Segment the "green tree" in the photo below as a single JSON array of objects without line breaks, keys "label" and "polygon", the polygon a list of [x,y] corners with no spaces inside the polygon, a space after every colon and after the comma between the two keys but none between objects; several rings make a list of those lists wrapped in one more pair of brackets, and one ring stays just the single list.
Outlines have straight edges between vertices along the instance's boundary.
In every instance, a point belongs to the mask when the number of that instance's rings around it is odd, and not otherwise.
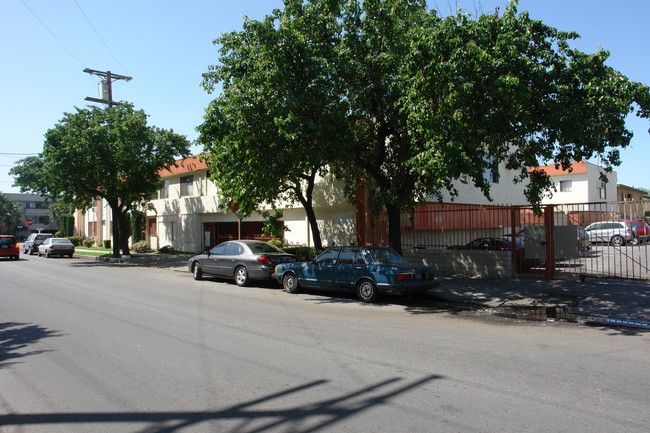
[{"label": "green tree", "polygon": [[456,194],[454,181],[469,183],[478,188],[489,198],[491,183],[484,174],[500,163],[518,172],[517,181],[528,181],[526,196],[532,204],[539,205],[543,192],[551,188],[550,178],[543,172],[529,172],[530,167],[552,162],[567,168],[571,162],[597,157],[608,171],[620,163],[619,150],[629,144],[631,135],[623,122],[636,102],[639,116],[648,117],[650,106],[649,87],[631,81],[605,64],[608,53],[585,54],[569,47],[569,41],[577,37],[574,33],[561,32],[518,12],[516,0],[507,6],[503,15],[487,14],[475,19],[465,12],[443,19],[428,11],[423,1],[373,0],[362,2],[350,1],[345,20],[345,35],[340,51],[347,66],[341,73],[346,84],[355,133],[352,148],[355,162],[377,186],[376,204],[388,211],[390,244],[401,251],[400,210],[411,207],[428,196],[441,197],[444,190]]},{"label": "green tree", "polygon": [[242,31],[225,34],[214,42],[221,45],[219,63],[204,75],[203,87],[211,93],[220,83],[223,91],[207,108],[204,122],[199,128],[199,142],[203,143],[212,178],[219,186],[224,197],[238,204],[246,213],[270,203],[273,208],[282,203],[300,202],[306,212],[315,247],[322,250],[322,242],[312,201],[314,188],[319,177],[328,173],[328,163],[337,158],[339,144],[347,139],[339,126],[346,121],[347,104],[341,99],[331,63],[335,58],[339,12],[336,1],[317,1],[313,2],[287,1],[284,11],[277,10],[261,21],[245,20]]},{"label": "green tree", "polygon": [[129,103],[117,107],[105,108],[90,107],[79,109],[74,113],[65,113],[63,119],[45,134],[43,152],[36,157],[22,159],[10,171],[21,191],[30,191],[79,209],[88,209],[95,199],[105,199],[113,212],[113,254],[117,257],[120,253],[129,254],[128,244],[129,226],[127,215],[130,210],[153,198],[160,187],[159,170],[171,166],[177,157],[189,155],[189,143],[185,137],[168,130],[147,126],[147,117],[143,110],[136,110]]},{"label": "green tree", "polygon": [[244,30],[222,37],[221,64],[204,77],[209,89],[222,82],[224,92],[210,105],[201,131],[218,180],[233,197],[256,205],[278,197],[283,188],[309,173],[330,170],[347,180],[348,192],[354,191],[360,179],[374,191],[372,199],[377,211],[387,211],[389,222],[389,243],[401,252],[400,213],[429,197],[441,198],[446,191],[455,196],[457,182],[471,184],[490,198],[491,181],[484,174],[501,164],[517,173],[517,182],[527,181],[526,194],[530,202],[538,207],[544,192],[553,186],[545,172],[530,171],[530,167],[552,163],[567,169],[571,162],[597,158],[607,171],[620,164],[620,149],[628,146],[632,134],[625,126],[625,117],[635,110],[639,117],[650,118],[650,92],[647,86],[631,81],[607,65],[608,51],[587,54],[569,47],[578,34],[559,31],[518,11],[518,1],[510,2],[503,12],[473,17],[465,11],[443,19],[427,7],[425,0],[285,0],[285,8],[260,21],[245,21]]},{"label": "green tree", "polygon": [[16,204],[8,199],[7,196],[0,192],[0,229],[5,233],[12,233],[21,222],[21,215]]}]

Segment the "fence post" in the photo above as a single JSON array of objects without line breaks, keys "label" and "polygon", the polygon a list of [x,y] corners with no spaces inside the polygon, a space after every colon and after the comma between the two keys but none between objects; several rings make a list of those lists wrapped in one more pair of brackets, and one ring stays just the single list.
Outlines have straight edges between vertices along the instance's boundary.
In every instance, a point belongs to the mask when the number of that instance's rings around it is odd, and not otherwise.
[{"label": "fence post", "polygon": [[551,204],[544,207],[544,218],[546,238],[546,264],[545,268],[547,280],[551,280],[554,278],[555,264],[554,231],[554,205]]}]

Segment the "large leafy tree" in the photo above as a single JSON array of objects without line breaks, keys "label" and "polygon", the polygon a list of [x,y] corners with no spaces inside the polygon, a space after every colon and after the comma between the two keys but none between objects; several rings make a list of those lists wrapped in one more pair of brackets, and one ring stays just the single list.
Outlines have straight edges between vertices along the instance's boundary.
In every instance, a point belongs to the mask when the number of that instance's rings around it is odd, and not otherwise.
[{"label": "large leafy tree", "polygon": [[121,249],[124,254],[129,254],[128,243],[129,229],[128,212],[154,197],[160,187],[159,170],[171,166],[177,157],[188,156],[190,144],[186,138],[173,132],[148,125],[146,114],[128,103],[116,107],[106,108],[92,107],[77,109],[75,113],[65,113],[63,119],[45,134],[43,152],[37,156],[22,159],[9,172],[15,176],[15,184],[21,187],[21,191],[30,191],[81,209],[86,209],[97,199],[105,199],[113,212],[113,255],[118,256]]},{"label": "large leafy tree", "polygon": [[341,142],[346,142],[345,130],[339,127],[346,122],[347,106],[337,91],[336,70],[332,65],[338,43],[339,12],[338,1],[315,2],[287,1],[284,11],[277,10],[262,21],[246,20],[242,31],[225,34],[214,42],[221,45],[219,63],[204,75],[203,85],[210,93],[221,84],[221,93],[207,108],[204,122],[199,128],[199,141],[203,143],[212,178],[219,186],[224,197],[236,203],[246,212],[265,206],[299,201],[305,209],[316,249],[323,248],[312,199],[317,179],[328,172],[328,163],[336,159]]},{"label": "large leafy tree", "polygon": [[20,224],[20,219],[21,215],[16,204],[8,199],[7,196],[0,192],[0,227],[4,233],[10,233],[14,229]]},{"label": "large leafy tree", "polygon": [[569,42],[578,35],[556,30],[517,11],[517,1],[510,3],[503,14],[487,14],[475,19],[465,12],[443,19],[428,11],[424,1],[368,0],[348,2],[341,53],[347,60],[343,72],[355,135],[352,150],[355,162],[377,185],[376,203],[387,210],[389,219],[389,241],[396,249],[401,250],[399,222],[400,211],[431,195],[440,197],[445,190],[455,194],[455,180],[472,184],[490,198],[490,184],[484,173],[501,163],[518,172],[517,181],[528,181],[526,193],[531,203],[539,205],[543,192],[552,186],[546,173],[528,170],[542,163],[555,163],[567,168],[571,162],[597,157],[607,170],[620,163],[618,149],[628,145],[632,134],[625,128],[624,120],[636,103],[639,115],[647,118],[650,113],[650,95],[647,86],[631,81],[605,64],[608,53],[585,54],[570,48]]},{"label": "large leafy tree", "polygon": [[[625,117],[635,109],[639,117],[650,118],[650,93],[647,86],[631,81],[607,65],[608,51],[586,54],[569,47],[576,34],[559,31],[518,11],[518,1],[511,2],[503,12],[474,17],[464,12],[443,19],[428,8],[424,0],[285,0],[285,12],[277,11],[263,22],[247,21],[243,32],[223,38],[222,65],[216,68],[225,91],[210,107],[203,128],[219,137],[208,151],[231,156],[214,168],[226,177],[239,176],[226,164],[240,158],[239,168],[249,170],[239,178],[238,191],[268,187],[255,180],[278,177],[274,163],[286,172],[305,174],[304,165],[328,167],[347,179],[351,192],[361,176],[374,189],[372,200],[378,211],[386,210],[389,220],[389,243],[401,251],[400,212],[428,197],[441,197],[446,190],[455,195],[458,181],[474,185],[489,198],[491,184],[484,174],[500,163],[518,173],[517,181],[527,181],[526,195],[535,206],[552,184],[547,174],[529,169],[540,164],[556,163],[567,169],[571,162],[597,158],[608,171],[620,163],[619,150],[629,144],[632,133],[625,127]],[[313,83],[324,83],[330,91],[314,93],[312,98],[296,98],[308,89],[320,88]],[[302,65],[314,77],[327,77],[313,82],[292,71]],[[303,19],[306,11],[322,10],[321,18]],[[270,188],[257,197],[268,199],[280,190]],[[315,130],[323,136],[329,140],[310,140]],[[329,131],[339,135],[332,146]],[[323,150],[328,146],[337,150],[334,155]],[[305,114],[312,113],[311,122],[305,122]]]}]

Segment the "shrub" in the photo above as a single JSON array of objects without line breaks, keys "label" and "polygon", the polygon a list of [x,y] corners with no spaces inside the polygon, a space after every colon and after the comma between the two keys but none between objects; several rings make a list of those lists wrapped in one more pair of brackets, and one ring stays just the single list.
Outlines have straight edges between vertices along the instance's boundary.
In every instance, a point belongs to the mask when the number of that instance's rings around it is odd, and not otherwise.
[{"label": "shrub", "polygon": [[167,253],[173,253],[174,251],[173,247],[169,245],[167,245],[162,247],[157,251],[160,253],[166,254]]},{"label": "shrub", "polygon": [[149,245],[146,241],[142,240],[137,242],[133,244],[133,250],[139,253],[145,253],[149,251],[150,251]]},{"label": "shrub", "polygon": [[282,248],[283,244],[282,240],[278,239],[272,239],[268,241],[268,243],[275,246],[279,248]]},{"label": "shrub", "polygon": [[111,240],[107,240],[109,239],[103,241],[103,247],[107,249],[111,249]]},{"label": "shrub", "polygon": [[56,233],[55,231],[54,237],[63,237],[62,231],[57,231]]},{"label": "shrub", "polygon": [[93,247],[95,244],[95,239],[93,238],[87,238],[82,240],[83,246],[84,246],[88,248]]},{"label": "shrub", "polygon": [[67,238],[72,242],[74,246],[81,246],[82,244],[82,238],[78,236],[68,236]]},{"label": "shrub", "polygon": [[318,251],[314,248],[308,247],[287,247],[287,248],[282,249],[288,253],[296,255],[299,261],[303,262],[310,261],[318,255]]}]

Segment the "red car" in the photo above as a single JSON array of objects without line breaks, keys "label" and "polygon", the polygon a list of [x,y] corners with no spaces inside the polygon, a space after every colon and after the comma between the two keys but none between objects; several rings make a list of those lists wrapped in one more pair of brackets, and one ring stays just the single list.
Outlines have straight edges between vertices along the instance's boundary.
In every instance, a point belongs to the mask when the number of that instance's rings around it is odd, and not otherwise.
[{"label": "red car", "polygon": [[15,237],[11,235],[0,235],[0,257],[6,257],[10,259],[18,260],[20,253],[18,243]]},{"label": "red car", "polygon": [[625,221],[631,223],[636,237],[635,242],[632,242],[633,244],[650,241],[650,227],[644,220],[638,219],[627,219],[620,221]]}]

